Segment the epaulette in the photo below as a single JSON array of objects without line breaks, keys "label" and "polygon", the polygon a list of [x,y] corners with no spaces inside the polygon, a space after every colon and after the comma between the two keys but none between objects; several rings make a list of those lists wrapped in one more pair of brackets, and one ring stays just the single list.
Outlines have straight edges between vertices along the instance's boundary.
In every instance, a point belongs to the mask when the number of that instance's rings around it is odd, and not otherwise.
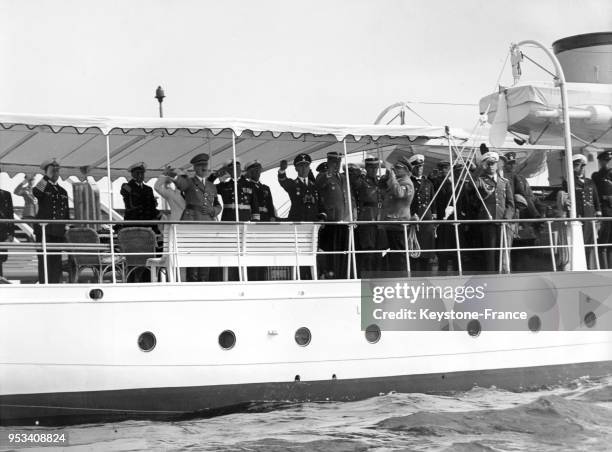
[{"label": "epaulette", "polygon": [[123,185],[122,183],[121,190],[125,190],[127,192],[131,192],[131,187],[128,183],[124,183]]}]

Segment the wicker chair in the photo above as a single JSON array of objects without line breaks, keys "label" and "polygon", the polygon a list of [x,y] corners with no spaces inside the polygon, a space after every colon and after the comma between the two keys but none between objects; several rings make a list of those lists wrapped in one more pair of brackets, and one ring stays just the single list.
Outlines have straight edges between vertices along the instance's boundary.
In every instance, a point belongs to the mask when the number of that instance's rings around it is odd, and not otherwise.
[{"label": "wicker chair", "polygon": [[[102,284],[105,273],[111,269],[112,265],[112,260],[110,256],[106,255],[102,255],[98,252],[86,254],[71,254],[70,257],[73,267],[70,277],[71,282],[78,282],[81,270],[87,268],[91,269],[101,284]],[[70,243],[86,243],[99,244],[100,240],[98,235],[92,228],[71,228],[66,233],[66,240]],[[115,260],[115,266],[122,270],[123,259],[118,256]]]},{"label": "wicker chair", "polygon": [[157,246],[156,236],[152,229],[143,227],[127,227],[121,229],[118,233],[118,243],[120,252],[125,258],[125,268],[126,272],[123,281],[127,282],[130,275],[139,269],[146,269],[148,272],[147,260],[155,257],[156,246]]}]

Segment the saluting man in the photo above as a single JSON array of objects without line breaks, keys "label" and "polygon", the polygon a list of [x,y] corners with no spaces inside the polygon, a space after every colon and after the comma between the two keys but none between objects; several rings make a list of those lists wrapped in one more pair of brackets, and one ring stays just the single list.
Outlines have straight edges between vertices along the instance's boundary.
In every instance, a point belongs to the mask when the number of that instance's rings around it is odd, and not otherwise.
[{"label": "saluting man", "polygon": [[278,173],[278,181],[281,186],[287,193],[290,199],[291,205],[288,217],[288,221],[299,222],[311,222],[325,220],[326,216],[321,201],[320,197],[314,182],[310,176],[312,171],[310,171],[311,157],[307,154],[302,153],[295,157],[293,163],[298,176],[294,179],[289,179],[286,174],[287,164],[286,160],[281,161]]},{"label": "saluting man", "polygon": [[[414,197],[411,204],[411,212],[413,220],[430,220],[435,219],[435,213],[431,213],[434,206],[430,204],[435,193],[433,184],[430,179],[423,177],[425,157],[421,154],[416,154],[409,157],[408,162],[412,165],[411,174],[411,178],[414,188]],[[421,250],[433,250],[435,246],[435,228],[433,224],[418,224],[417,238]],[[431,252],[421,252],[420,258],[411,258],[411,270],[418,272],[427,272],[432,270],[432,261],[434,254]]]},{"label": "saluting man", "polygon": [[[482,156],[483,172],[476,181],[476,187],[485,204],[476,197],[472,202],[478,205],[476,218],[493,220],[502,219],[512,219],[514,212],[514,198],[509,181],[498,174],[498,168],[499,154],[490,150]],[[490,250],[484,251],[485,257],[485,271],[494,273],[497,269],[496,259],[499,254],[501,231],[503,225],[492,223],[480,224],[480,239],[482,248],[497,248],[497,250]]]},{"label": "saluting man", "polygon": [[[216,221],[217,217],[221,211],[221,206],[218,199],[216,187],[211,181],[207,180],[209,156],[203,152],[193,157],[189,163],[193,165],[194,173],[193,177],[182,174],[177,176],[173,181],[177,188],[183,192],[185,199],[185,207],[180,220],[191,221]],[[209,268],[203,267],[191,267],[186,270],[187,281],[190,282],[210,280],[210,272]]]},{"label": "saluting man", "polygon": [[[139,162],[131,165],[128,169],[131,174],[131,180],[121,186],[120,193],[123,198],[125,208],[124,219],[129,221],[134,220],[142,220],[147,221],[158,220],[161,218],[161,214],[157,208],[157,201],[154,195],[153,189],[144,183],[146,168],[145,162]],[[158,225],[143,224],[142,226],[152,228],[155,233],[159,234]]]},{"label": "saluting man", "polygon": [[[602,215],[605,217],[612,217],[612,166],[610,162],[612,159],[612,150],[604,150],[598,154],[597,158],[599,163],[600,169],[592,174],[591,178],[595,185],[599,196]],[[605,245],[600,247],[600,266],[603,268],[612,268],[612,245],[608,245],[612,243],[612,221],[602,221],[601,227],[599,234],[598,243]]]},{"label": "saluting man", "polygon": [[276,221],[276,212],[274,206],[270,187],[260,182],[262,166],[260,162],[255,160],[246,164],[246,168],[247,180],[253,183],[254,187],[254,194],[257,199],[257,202],[259,207],[260,221]]},{"label": "saluting man", "polygon": [[[69,219],[69,213],[68,192],[58,184],[60,165],[54,158],[43,162],[40,166],[44,173],[43,177],[33,189],[33,195],[37,198],[39,207],[36,218],[41,219],[65,220]],[[47,255],[47,274],[49,283],[61,283],[62,265],[61,255]],[[47,243],[57,243],[64,242],[65,238],[66,224],[62,223],[55,223],[46,225],[45,236]],[[44,255],[38,254],[38,263],[39,282],[44,284]],[[35,224],[34,229],[37,242],[42,242],[43,237],[41,224]]]},{"label": "saluting man", "polygon": [[209,180],[217,177],[222,180],[216,185],[217,191],[222,198],[223,202],[223,209],[221,221],[260,221],[259,207],[255,193],[255,188],[253,183],[247,180],[244,176],[240,176],[241,172],[241,163],[237,158],[236,163],[236,173],[239,177],[237,181],[238,195],[238,219],[236,219],[235,211],[234,180],[234,175],[233,160],[229,160],[219,172],[212,174]]},{"label": "saluting man", "polygon": [[[577,217],[599,217],[602,215],[600,201],[596,186],[592,180],[585,177],[585,169],[587,162],[587,158],[581,154],[575,154],[572,158],[574,177],[576,205],[576,213]],[[582,223],[584,242],[585,245],[592,245],[594,241],[593,227],[591,223]],[[589,258],[592,253],[593,247],[586,248],[587,254],[587,264],[590,260]],[[564,180],[562,184],[562,190],[567,191],[567,182]],[[569,210],[569,203],[565,207]]]},{"label": "saluting man", "polygon": [[[11,193],[5,190],[0,189],[0,219],[14,220],[14,213]],[[9,242],[13,241],[15,227],[15,223],[0,223],[0,242]],[[8,254],[0,254],[0,277],[3,276],[2,264],[8,259]],[[0,249],[0,253],[6,253],[7,250]]]},{"label": "saluting man", "polygon": [[[401,157],[394,165],[390,171],[388,168],[383,180],[386,185],[386,190],[383,205],[383,216],[385,221],[408,221],[412,218],[411,209],[411,205],[414,195],[414,187],[410,175],[410,169],[411,165],[405,157]],[[407,271],[406,254],[405,255],[406,246],[404,235],[404,229],[402,224],[386,226],[388,245],[391,250],[404,251],[402,252],[388,253],[387,258],[388,263],[387,267],[389,271],[399,272],[405,275]]]},{"label": "saluting man", "polygon": [[[381,163],[377,158],[372,157],[364,159],[366,174],[356,173],[350,180],[356,203],[358,215],[356,220],[363,221],[382,221],[384,195],[386,187],[381,181],[377,174]],[[359,272],[359,277],[362,277],[363,272],[372,272],[381,268],[381,252],[387,248],[386,232],[382,226],[374,224],[362,224],[357,227],[357,235],[358,249],[362,251],[372,251],[358,254]]]}]

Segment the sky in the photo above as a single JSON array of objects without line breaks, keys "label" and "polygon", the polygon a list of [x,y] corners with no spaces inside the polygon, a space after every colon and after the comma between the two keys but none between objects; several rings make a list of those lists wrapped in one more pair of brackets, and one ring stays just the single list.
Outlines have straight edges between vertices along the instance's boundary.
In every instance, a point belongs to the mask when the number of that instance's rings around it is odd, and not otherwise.
[{"label": "sky", "polygon": [[[340,124],[370,124],[386,106],[400,101],[472,104],[463,106],[413,104],[413,108],[430,123],[471,129],[478,117],[477,100],[496,89],[496,83],[511,42],[534,38],[547,45],[565,36],[612,29],[612,3],[608,0],[308,0],[219,1],[193,0],[52,0],[0,0],[0,47],[3,53],[0,74],[0,111],[16,113],[151,117],[159,115],[154,93],[159,84],[165,89],[164,116],[214,118],[224,117]],[[542,71],[525,67],[525,78],[549,79]],[[525,49],[529,55],[550,66],[538,49]],[[510,69],[507,65],[500,83],[511,83]],[[424,124],[417,116],[407,116],[407,123]]]}]

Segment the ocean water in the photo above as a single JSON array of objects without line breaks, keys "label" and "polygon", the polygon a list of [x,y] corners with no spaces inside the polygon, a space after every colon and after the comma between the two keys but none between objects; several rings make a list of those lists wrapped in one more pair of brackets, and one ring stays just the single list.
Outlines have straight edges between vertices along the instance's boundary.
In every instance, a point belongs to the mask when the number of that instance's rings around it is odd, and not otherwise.
[{"label": "ocean water", "polygon": [[[475,388],[469,391],[438,395],[393,393],[355,402],[341,402],[258,405],[244,412],[212,418],[173,422],[130,421],[115,423],[81,425],[63,428],[69,433],[71,445],[62,450],[117,451],[154,450],[207,451],[315,451],[330,452],[353,451],[554,451],[612,451],[612,376],[596,380],[583,378],[564,386],[544,388],[537,391],[516,393],[492,388]],[[45,429],[29,429],[38,432]]]}]

